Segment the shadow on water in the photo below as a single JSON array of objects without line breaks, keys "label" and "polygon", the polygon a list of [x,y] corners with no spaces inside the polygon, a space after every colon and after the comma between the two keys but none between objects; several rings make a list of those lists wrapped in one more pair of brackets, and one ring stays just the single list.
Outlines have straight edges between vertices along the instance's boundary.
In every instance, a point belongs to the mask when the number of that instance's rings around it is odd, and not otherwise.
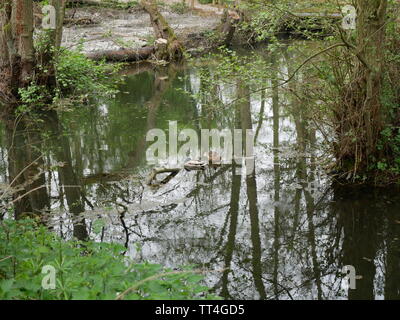
[{"label": "shadow on water", "polygon": [[[2,153],[3,181],[14,181],[12,187],[23,186],[13,194],[16,216],[26,213],[51,212],[48,221],[62,237],[123,242],[133,257],[173,267],[189,264],[220,271],[206,275],[206,283],[223,297],[231,299],[400,299],[400,197],[397,190],[334,187],[318,166],[319,148],[325,142],[310,121],[304,101],[277,88],[253,94],[249,85],[240,80],[228,87],[219,84],[215,81],[205,82],[201,74],[213,79],[213,69],[203,66],[172,66],[155,70],[127,71],[128,76],[114,100],[97,102],[94,106],[81,107],[71,113],[50,113],[43,116],[44,122],[35,127],[22,123],[5,126]],[[146,162],[145,151],[149,144],[145,138],[148,130],[158,128],[168,131],[170,119],[178,121],[178,129],[229,128],[254,129],[256,138],[255,149],[255,174],[238,176],[236,165],[207,169],[201,172],[181,172],[167,184],[158,188],[150,188],[144,182],[153,168]],[[346,265],[354,266],[357,274],[356,289],[348,289],[341,270]],[[291,54],[286,53],[271,57],[279,68],[290,68]],[[234,98],[242,98],[230,108],[212,108]],[[266,83],[275,87],[276,79],[265,79]],[[294,81],[289,89],[298,90]],[[211,90],[212,95],[205,95],[204,90]]]}]

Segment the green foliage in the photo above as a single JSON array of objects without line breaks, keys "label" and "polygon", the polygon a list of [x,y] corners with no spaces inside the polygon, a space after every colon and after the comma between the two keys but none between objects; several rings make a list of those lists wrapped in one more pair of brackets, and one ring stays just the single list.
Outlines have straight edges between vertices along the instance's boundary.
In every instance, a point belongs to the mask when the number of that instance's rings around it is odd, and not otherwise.
[{"label": "green foliage", "polygon": [[145,35],[144,38],[146,40],[146,44],[150,46],[154,45],[156,40],[155,36],[152,34],[148,34],[150,35]]},{"label": "green foliage", "polygon": [[[183,273],[176,273],[160,277],[156,276],[169,271],[159,265],[144,263],[136,263],[122,254],[127,250],[120,244],[97,243],[93,242],[65,241],[42,225],[38,225],[32,220],[22,220],[18,221],[7,219],[0,222],[0,299],[103,299],[114,299],[128,288],[135,287],[132,291],[125,295],[125,299],[195,299],[202,298],[210,299],[218,298],[207,293],[208,289],[200,284],[203,277],[186,268]],[[45,265],[53,266],[56,271],[56,289],[43,289],[42,284],[43,277],[47,274],[42,274],[42,270]]]},{"label": "green foliage", "polygon": [[390,0],[390,6],[388,12],[389,18],[386,27],[386,47],[385,53],[386,71],[383,77],[383,82],[381,96],[382,109],[382,114],[384,122],[384,127],[380,134],[380,138],[376,147],[382,156],[372,159],[371,169],[377,169],[381,180],[388,180],[390,181],[397,180],[400,175],[400,87],[397,85],[400,80],[400,55],[399,53],[400,41],[398,37],[399,27],[397,20],[398,14],[398,4]]},{"label": "green foliage", "polygon": [[26,108],[23,107],[26,106],[34,106],[35,108],[39,108],[45,105],[46,105],[46,98],[47,98],[49,94],[48,90],[45,86],[35,85],[37,84],[33,84],[25,88],[20,88],[19,91],[20,98],[23,104],[19,109],[20,111]]},{"label": "green foliage", "polygon": [[[327,36],[333,32],[333,24],[330,18],[324,19],[320,17],[312,17],[312,14],[315,10],[318,14],[332,11],[336,13],[340,11],[340,7],[328,3],[328,1],[316,4],[309,1],[299,1],[293,4],[293,1],[286,0],[276,1],[257,0],[249,2],[241,2],[239,6],[241,11],[245,13],[245,18],[240,23],[238,27],[239,34],[249,43],[255,43],[272,40],[278,35],[282,33],[289,33],[298,37],[311,40]],[[310,17],[296,17],[296,13],[305,13],[310,13]]]},{"label": "green foliage", "polygon": [[377,148],[381,151],[384,156],[379,159],[374,159],[376,164],[376,168],[380,171],[390,174],[400,175],[400,127],[396,127],[388,125],[385,129],[381,131],[381,137],[378,143]]},{"label": "green foliage", "polygon": [[170,5],[170,7],[171,11],[179,14],[183,14],[188,12],[189,10],[189,6],[185,3],[187,2],[176,2]]},{"label": "green foliage", "polygon": [[[243,55],[239,52],[222,46],[216,52],[202,58],[200,60],[206,61],[212,59],[216,61],[217,63],[213,69],[212,77],[208,74],[199,73],[202,85],[210,89],[212,89],[217,83],[234,84],[239,79],[251,87],[265,86],[265,80],[266,76],[272,77],[273,64],[267,59],[259,54],[257,51],[253,51],[249,54]],[[278,50],[279,46],[272,43],[268,48],[268,53],[270,56],[274,54],[275,50]],[[210,92],[211,96],[214,93]]]},{"label": "green foliage", "polygon": [[[55,87],[37,84],[41,81],[35,78],[28,87],[19,89],[21,104],[18,108],[19,112],[27,112],[35,110],[40,110],[54,104],[61,99],[68,99],[68,101],[82,101],[92,97],[101,98],[113,96],[117,92],[116,87],[117,81],[114,76],[121,67],[121,64],[107,64],[101,61],[97,62],[91,60],[87,58],[80,52],[61,49],[56,57],[55,66]],[[49,65],[38,65],[38,74],[49,75]],[[44,37],[38,37],[42,40],[36,43],[36,48],[46,48]]]},{"label": "green foliage", "polygon": [[112,7],[118,9],[127,10],[125,9],[135,8],[139,6],[139,2],[137,1],[131,1],[123,2],[112,0],[106,0],[105,2],[106,6],[108,4],[109,7]]},{"label": "green foliage", "polygon": [[56,75],[58,88],[58,92],[62,94],[66,93],[74,95],[87,94],[85,95],[108,96],[116,92],[109,77],[118,70],[120,66],[107,64],[104,62],[95,62],[87,58],[81,53],[77,51],[62,50],[60,53],[56,63]]},{"label": "green foliage", "polygon": [[[255,42],[260,42],[268,39],[274,36],[277,31],[278,31],[280,19],[273,10],[265,11],[267,10],[255,10],[250,20],[246,20],[242,22],[239,26],[239,31],[247,37],[250,41]],[[254,8],[251,9],[254,10]]]}]

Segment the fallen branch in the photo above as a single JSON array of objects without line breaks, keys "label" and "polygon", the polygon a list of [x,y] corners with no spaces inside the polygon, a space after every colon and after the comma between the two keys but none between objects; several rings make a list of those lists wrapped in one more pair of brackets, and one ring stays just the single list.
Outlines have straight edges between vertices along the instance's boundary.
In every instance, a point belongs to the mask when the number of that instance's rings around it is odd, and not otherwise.
[{"label": "fallen branch", "polygon": [[8,259],[13,258],[13,256],[10,256],[0,259],[0,262],[2,262]]},{"label": "fallen branch", "polygon": [[152,185],[152,183],[155,179],[158,174],[166,173],[170,173],[167,177],[162,180],[159,184],[165,184],[167,183],[180,172],[181,169],[179,168],[163,168],[159,169],[153,169],[153,170],[148,179],[147,182],[148,185]]},{"label": "fallen branch", "polygon": [[150,59],[155,52],[155,46],[149,46],[137,49],[132,49],[110,50],[100,51],[92,53],[86,55],[88,58],[96,61],[103,60],[110,62],[135,62]]}]

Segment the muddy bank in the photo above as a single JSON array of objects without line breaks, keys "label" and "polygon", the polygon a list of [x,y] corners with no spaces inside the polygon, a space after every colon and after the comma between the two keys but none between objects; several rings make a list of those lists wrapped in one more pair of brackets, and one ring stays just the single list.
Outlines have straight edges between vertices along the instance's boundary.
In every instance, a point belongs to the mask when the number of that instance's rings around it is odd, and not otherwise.
[{"label": "muddy bank", "polygon": [[[64,28],[63,39],[63,46],[72,49],[80,48],[88,57],[97,60],[105,58],[109,61],[138,61],[151,59],[157,50],[156,41],[148,13],[139,6],[127,9],[116,9],[100,7],[71,8],[67,10],[66,19],[67,23]],[[244,44],[250,45],[260,43],[252,29],[238,32],[236,25],[242,18],[234,11],[230,10],[224,13],[223,9],[214,6],[197,4],[194,10],[185,9],[182,14],[174,5],[182,3],[174,0],[168,0],[165,4],[159,6],[159,10],[189,53],[193,56],[200,55],[220,45],[231,45],[240,46]],[[300,13],[293,15],[283,15],[275,28],[275,34],[279,37],[307,37],[308,32],[324,37],[331,34],[334,26],[340,19],[340,14],[328,14]],[[218,38],[208,36],[215,30]],[[269,29],[270,27],[267,22],[264,28]]]},{"label": "muddy bank", "polygon": [[[153,45],[154,41],[154,32],[151,26],[148,14],[143,10],[139,9],[121,10],[106,8],[86,8],[68,9],[67,18],[84,21],[91,21],[91,23],[86,25],[66,25],[64,29],[63,38],[63,46],[71,49],[75,49],[81,47],[83,52],[87,54],[105,50],[136,49]],[[174,12],[167,6],[160,9],[161,12],[176,33],[185,43],[190,48],[192,43],[196,42],[196,47],[204,38],[203,34],[217,27],[220,22],[221,17],[217,14],[208,14],[197,11],[180,14]]]}]

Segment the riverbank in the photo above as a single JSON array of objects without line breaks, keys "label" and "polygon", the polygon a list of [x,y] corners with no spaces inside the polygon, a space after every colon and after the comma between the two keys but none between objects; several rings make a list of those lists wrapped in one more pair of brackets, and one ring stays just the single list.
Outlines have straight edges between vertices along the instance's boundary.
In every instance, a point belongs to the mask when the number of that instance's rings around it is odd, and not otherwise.
[{"label": "riverbank", "polygon": [[[269,13],[277,21],[271,22],[269,18],[259,19],[250,11],[238,13],[228,9],[229,21],[224,21],[224,7],[200,4],[196,1],[193,10],[189,6],[172,0],[159,4],[160,12],[191,55],[199,55],[223,44],[250,45],[267,40],[256,36],[260,33],[273,33],[279,35],[302,37],[308,33],[319,34],[325,36],[330,34],[333,26],[342,16],[338,13],[325,11],[321,13],[314,13],[310,7],[307,12],[295,13],[281,11]],[[111,51],[118,53],[125,50],[133,50],[138,52],[139,58],[134,60],[146,60],[149,55],[146,51],[154,51],[155,36],[148,14],[139,4],[126,9],[94,6],[71,8],[67,10],[66,18],[67,24],[64,28],[63,39],[63,46],[69,49],[79,49],[89,57],[102,56],[102,52]],[[225,33],[222,37],[217,36],[220,32]],[[253,24],[252,20],[260,20]]]},{"label": "riverbank", "polygon": [[[130,10],[124,10],[96,7],[86,7],[84,8],[69,9],[67,13],[67,17],[72,17],[76,20],[85,21],[91,21],[86,25],[68,25],[64,27],[63,42],[63,46],[72,49],[81,48],[82,52],[86,54],[107,50],[134,49],[138,49],[147,46],[151,46],[155,41],[153,28],[152,28],[148,14],[143,10],[138,7]],[[197,11],[193,11],[181,13],[174,12],[169,6],[161,6],[160,11],[177,35],[187,43],[191,39],[205,40],[203,34],[208,32],[217,27],[220,22],[221,17],[217,14],[207,14]]]}]

